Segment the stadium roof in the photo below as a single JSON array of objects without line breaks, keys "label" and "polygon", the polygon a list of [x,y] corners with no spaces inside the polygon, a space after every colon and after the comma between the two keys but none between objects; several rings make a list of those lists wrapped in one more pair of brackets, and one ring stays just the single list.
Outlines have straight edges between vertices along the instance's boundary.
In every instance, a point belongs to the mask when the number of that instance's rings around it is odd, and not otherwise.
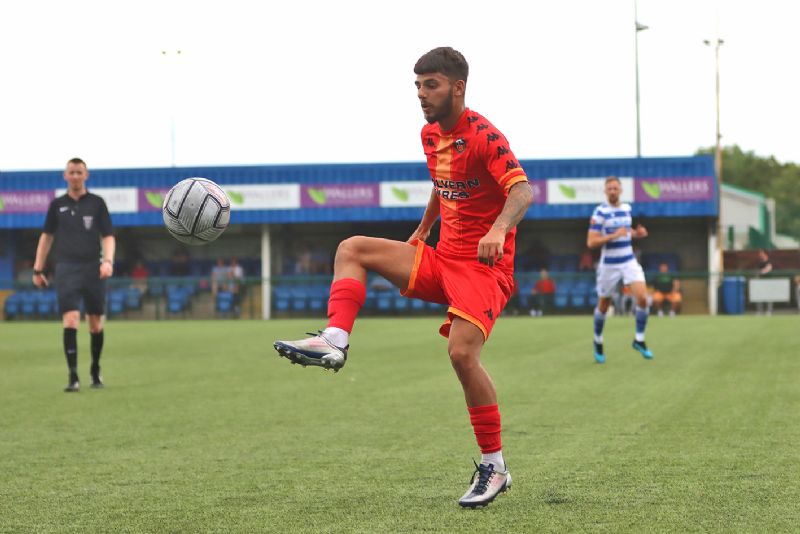
[{"label": "stadium roof", "polygon": [[[420,163],[380,163],[374,164],[284,165],[124,169],[90,169],[89,188],[105,198],[117,226],[149,226],[161,224],[160,203],[164,193],[173,185],[186,177],[201,176],[217,182],[228,192],[232,202],[232,224],[243,224],[405,220],[420,219],[430,194],[431,184],[426,164]],[[587,218],[595,205],[603,201],[602,185],[606,176],[619,176],[623,186],[623,200],[631,202],[635,216],[660,217],[716,216],[718,196],[712,156],[687,157],[548,160],[525,160],[520,162],[531,180],[536,199],[525,218],[541,220]],[[64,190],[62,170],[40,171],[0,172],[0,228],[40,228],[49,201]]]}]

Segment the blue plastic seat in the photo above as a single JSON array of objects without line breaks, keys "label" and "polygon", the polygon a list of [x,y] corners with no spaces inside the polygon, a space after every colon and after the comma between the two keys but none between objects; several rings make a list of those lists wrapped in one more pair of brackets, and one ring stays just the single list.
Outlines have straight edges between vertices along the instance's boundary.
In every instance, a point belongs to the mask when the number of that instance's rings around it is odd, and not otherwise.
[{"label": "blue plastic seat", "polygon": [[441,311],[445,309],[445,305],[439,303],[433,302],[427,302],[427,306],[429,310],[434,311]]},{"label": "blue plastic seat", "polygon": [[171,313],[179,313],[183,312],[188,308],[189,298],[190,295],[183,286],[171,284],[167,286],[167,311]]},{"label": "blue plastic seat", "polygon": [[308,304],[308,294],[306,290],[302,288],[295,287],[291,289],[291,295],[292,311],[306,311]]},{"label": "blue plastic seat", "polygon": [[234,296],[231,292],[225,291],[221,291],[217,293],[215,307],[217,312],[222,313],[231,313],[234,309]]},{"label": "blue plastic seat", "polygon": [[392,306],[392,298],[388,295],[384,294],[380,294],[377,298],[377,309],[382,312],[387,312],[391,310]]},{"label": "blue plastic seat", "polygon": [[140,289],[135,287],[131,287],[126,290],[125,295],[125,307],[130,310],[136,310],[141,309],[142,305],[142,293]]},{"label": "blue plastic seat", "polygon": [[587,298],[585,293],[572,293],[570,297],[570,303],[572,307],[577,308],[584,308],[587,304]]},{"label": "blue plastic seat", "polygon": [[36,293],[36,311],[39,316],[44,317],[48,317],[56,314],[57,300],[56,294],[54,290],[46,290],[44,291],[40,291]]},{"label": "blue plastic seat", "polygon": [[554,303],[555,307],[560,309],[567,308],[569,304],[569,293],[565,292],[559,292],[557,291],[554,297]]},{"label": "blue plastic seat", "polygon": [[394,309],[398,311],[406,311],[409,307],[409,299],[398,295],[394,297]]},{"label": "blue plastic seat", "polygon": [[36,310],[37,299],[35,293],[28,291],[26,291],[21,293],[21,314],[27,318],[31,317],[35,314]]},{"label": "blue plastic seat", "polygon": [[20,293],[14,293],[9,296],[5,302],[4,307],[4,311],[6,319],[12,319],[21,313],[21,302]]}]

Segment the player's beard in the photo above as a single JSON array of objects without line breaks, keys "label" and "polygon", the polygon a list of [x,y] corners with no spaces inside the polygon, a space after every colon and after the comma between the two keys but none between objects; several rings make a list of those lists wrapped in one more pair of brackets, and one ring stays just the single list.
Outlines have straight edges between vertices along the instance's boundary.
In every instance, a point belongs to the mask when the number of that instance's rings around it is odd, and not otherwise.
[{"label": "player's beard", "polygon": [[437,111],[433,114],[428,117],[426,117],[426,121],[430,124],[441,121],[449,116],[453,109],[453,88],[451,88],[446,99],[441,106],[437,107]]}]

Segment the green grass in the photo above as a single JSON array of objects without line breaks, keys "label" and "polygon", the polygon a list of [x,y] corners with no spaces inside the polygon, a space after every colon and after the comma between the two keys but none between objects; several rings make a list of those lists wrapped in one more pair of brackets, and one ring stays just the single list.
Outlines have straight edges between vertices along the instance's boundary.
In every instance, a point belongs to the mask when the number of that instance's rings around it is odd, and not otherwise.
[{"label": "green grass", "polygon": [[441,532],[796,532],[800,521],[800,355],[797,317],[747,317],[651,319],[648,342],[657,357],[647,362],[631,349],[632,318],[610,319],[606,329],[607,363],[602,367],[591,362],[591,318],[501,318],[482,358],[498,388],[503,419],[505,455],[514,476],[514,487],[485,510],[461,510],[455,502],[466,487],[477,452],[460,388],[450,367],[437,319],[364,319],[357,324],[349,363],[339,375],[290,365],[271,350],[272,339],[299,337],[317,321],[112,322],[107,325],[104,360],[105,390],[88,389],[88,334],[84,326],[78,336],[84,390],[77,395],[60,392],[66,380],[59,324],[0,324],[0,532]]}]

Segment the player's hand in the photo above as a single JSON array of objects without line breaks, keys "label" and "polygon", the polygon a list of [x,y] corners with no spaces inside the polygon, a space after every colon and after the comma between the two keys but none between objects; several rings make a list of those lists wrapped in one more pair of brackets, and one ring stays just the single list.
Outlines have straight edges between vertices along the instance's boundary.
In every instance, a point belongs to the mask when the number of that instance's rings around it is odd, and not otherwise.
[{"label": "player's hand", "polygon": [[407,241],[410,244],[415,245],[419,241],[425,242],[428,237],[430,233],[430,229],[425,229],[419,226],[412,234]]},{"label": "player's hand", "polygon": [[500,228],[492,226],[485,236],[478,242],[478,262],[492,266],[503,258],[503,248],[505,240],[505,232]]},{"label": "player's hand", "polygon": [[109,261],[104,261],[100,264],[99,271],[100,279],[103,279],[111,277],[113,273],[113,264]]},{"label": "player's hand", "polygon": [[648,232],[644,226],[640,224],[634,228],[632,235],[635,238],[640,238],[638,239],[644,238],[648,236]]},{"label": "player's hand", "polygon": [[45,288],[49,286],[49,282],[44,274],[34,274],[32,277],[33,284],[38,288]]}]

